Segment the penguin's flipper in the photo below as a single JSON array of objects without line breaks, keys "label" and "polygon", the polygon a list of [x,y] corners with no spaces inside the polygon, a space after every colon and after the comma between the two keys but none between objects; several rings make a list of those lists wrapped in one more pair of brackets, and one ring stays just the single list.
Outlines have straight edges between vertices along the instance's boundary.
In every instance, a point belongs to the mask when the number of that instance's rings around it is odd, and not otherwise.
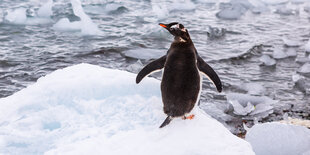
[{"label": "penguin's flipper", "polygon": [[162,128],[170,123],[173,118],[172,116],[168,116],[160,126],[159,128]]},{"label": "penguin's flipper", "polygon": [[198,69],[206,75],[209,79],[209,80],[213,82],[213,83],[216,87],[219,92],[223,91],[222,90],[222,84],[220,79],[217,74],[203,59],[199,56],[197,58],[197,63]]},{"label": "penguin's flipper", "polygon": [[163,68],[166,60],[166,56],[162,56],[162,57],[158,59],[153,61],[144,67],[138,74],[136,78],[136,83],[138,83],[146,76],[151,73],[155,71],[158,71]]}]

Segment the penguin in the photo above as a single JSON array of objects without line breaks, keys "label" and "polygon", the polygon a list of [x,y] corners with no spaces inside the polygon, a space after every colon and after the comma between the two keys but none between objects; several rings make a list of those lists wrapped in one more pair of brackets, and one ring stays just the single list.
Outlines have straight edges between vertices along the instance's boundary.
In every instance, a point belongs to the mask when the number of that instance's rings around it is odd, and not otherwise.
[{"label": "penguin", "polygon": [[216,72],[199,56],[195,47],[191,39],[187,29],[181,23],[173,22],[169,24],[158,23],[175,37],[173,42],[165,55],[155,60],[148,64],[137,74],[136,81],[137,84],[146,76],[154,72],[159,71],[163,68],[163,72],[161,84],[161,91],[163,106],[163,110],[167,117],[164,121],[160,126],[161,128],[169,124],[173,118],[180,117],[183,119],[193,119],[195,115],[188,115],[194,107],[199,101],[200,94],[202,85],[202,78],[200,72],[204,75],[215,85],[218,92],[222,92],[222,84],[220,79]]}]

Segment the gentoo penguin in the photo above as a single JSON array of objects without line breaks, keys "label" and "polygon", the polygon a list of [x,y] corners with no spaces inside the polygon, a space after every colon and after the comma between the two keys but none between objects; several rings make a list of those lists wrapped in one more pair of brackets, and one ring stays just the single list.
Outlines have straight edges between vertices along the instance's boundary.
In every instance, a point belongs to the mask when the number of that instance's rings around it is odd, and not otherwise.
[{"label": "gentoo penguin", "polygon": [[146,76],[153,72],[158,71],[164,68],[161,84],[161,89],[162,99],[164,107],[163,106],[164,113],[168,115],[164,122],[161,124],[160,128],[161,128],[169,124],[172,119],[176,117],[181,117],[184,119],[192,119],[194,115],[187,116],[198,102],[200,95],[202,79],[200,76],[200,73],[204,73],[213,83],[216,87],[219,92],[222,92],[222,87],[221,80],[213,69],[199,56],[195,47],[186,28],[181,24],[175,22],[168,24],[158,24],[166,29],[174,36],[174,40],[171,45],[165,56],[153,61],[144,67],[138,74],[136,78],[136,83],[138,83]]}]

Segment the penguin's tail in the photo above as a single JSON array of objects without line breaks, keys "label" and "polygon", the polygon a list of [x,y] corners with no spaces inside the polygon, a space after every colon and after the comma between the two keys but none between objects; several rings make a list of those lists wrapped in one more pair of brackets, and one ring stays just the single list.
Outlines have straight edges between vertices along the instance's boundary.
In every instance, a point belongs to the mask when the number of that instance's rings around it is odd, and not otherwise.
[{"label": "penguin's tail", "polygon": [[168,116],[160,126],[159,128],[162,128],[170,123],[173,118],[172,116]]}]

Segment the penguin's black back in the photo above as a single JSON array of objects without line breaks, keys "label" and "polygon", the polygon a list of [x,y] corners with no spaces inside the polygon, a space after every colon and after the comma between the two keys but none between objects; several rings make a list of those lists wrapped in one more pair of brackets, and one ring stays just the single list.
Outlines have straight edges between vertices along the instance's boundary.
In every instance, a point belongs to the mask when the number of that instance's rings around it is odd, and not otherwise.
[{"label": "penguin's black back", "polygon": [[200,86],[200,76],[199,72],[197,68],[197,55],[196,55],[194,46],[191,42],[189,43],[172,43],[172,44],[167,55],[161,86],[162,97],[164,105],[164,111],[168,116],[177,117],[182,116],[185,114],[190,112],[193,108],[197,100],[199,94]]}]

